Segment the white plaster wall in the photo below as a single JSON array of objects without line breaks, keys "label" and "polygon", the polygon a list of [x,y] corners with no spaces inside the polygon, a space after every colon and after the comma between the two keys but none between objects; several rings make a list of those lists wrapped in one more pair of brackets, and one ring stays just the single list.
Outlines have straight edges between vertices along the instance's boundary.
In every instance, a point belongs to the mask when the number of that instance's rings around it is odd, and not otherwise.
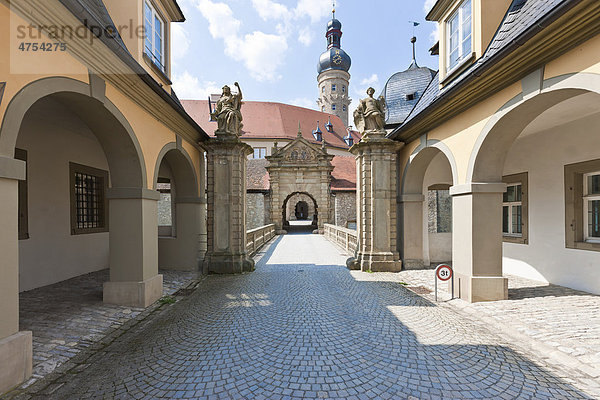
[{"label": "white plaster wall", "polygon": [[27,116],[17,142],[17,147],[28,151],[28,199],[29,239],[19,241],[20,291],[24,291],[58,282],[87,273],[108,268],[109,244],[108,232],[91,234],[71,235],[70,210],[69,161],[109,171],[108,164],[99,142],[86,125],[58,104],[46,102],[43,106],[36,106],[35,111]]},{"label": "white plaster wall", "polygon": [[548,130],[519,137],[511,147],[505,164],[504,175],[524,172],[528,172],[529,190],[529,245],[507,243],[503,243],[503,272],[600,294],[600,252],[569,249],[565,248],[565,220],[564,165],[600,158],[600,114],[592,116]]},{"label": "white plaster wall", "polygon": [[423,203],[423,257],[424,265],[429,265],[438,262],[446,262],[452,260],[452,233],[428,233],[428,204],[427,199],[428,187],[435,184],[445,184],[452,185],[452,174],[450,165],[445,156],[441,153],[433,158],[426,171],[424,177],[422,192],[426,199]]}]

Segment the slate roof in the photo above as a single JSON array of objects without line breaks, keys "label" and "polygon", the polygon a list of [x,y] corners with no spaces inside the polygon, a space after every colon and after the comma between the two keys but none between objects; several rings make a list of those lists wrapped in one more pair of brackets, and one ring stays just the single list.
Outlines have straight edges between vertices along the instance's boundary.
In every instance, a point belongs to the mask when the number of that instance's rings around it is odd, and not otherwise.
[{"label": "slate roof", "polygon": [[[310,109],[280,103],[270,102],[244,101],[241,111],[243,115],[243,134],[242,139],[287,139],[294,140],[297,136],[299,122],[303,137],[312,143],[317,143],[311,132],[316,129],[318,120],[323,137],[327,145],[342,149],[350,148],[343,139],[347,134],[346,126],[338,116]],[[205,131],[213,135],[218,123],[210,120],[208,105],[208,100],[182,100],[183,105],[186,110]],[[333,126],[333,132],[328,132],[324,127],[330,118]],[[361,139],[357,132],[353,132],[353,136],[356,142]]]},{"label": "slate roof", "polygon": [[[386,124],[402,124],[421,97],[436,72],[426,67],[419,67],[414,63],[407,70],[393,74],[388,80],[382,92],[382,94],[386,100]],[[414,99],[408,101],[407,96],[414,93]]]},{"label": "slate roof", "polygon": [[[115,28],[115,24],[110,16],[106,7],[102,0],[59,0],[78,20],[92,32],[103,32],[98,38],[108,47],[144,81],[148,86],[174,109],[191,125],[199,132],[204,139],[208,139],[208,136],[202,129],[185,111],[174,91],[170,93],[163,89],[162,85],[155,81],[135,59],[128,50],[118,32]],[[179,5],[175,2],[174,3],[179,10]],[[112,28],[112,32],[107,31]]]},{"label": "slate roof", "polygon": [[[404,122],[404,126],[424,111],[447,92],[461,83],[468,77],[491,62],[497,57],[510,45],[526,35],[529,29],[538,28],[538,23],[559,6],[568,3],[574,3],[574,0],[513,0],[499,28],[490,44],[481,58],[440,90],[439,85],[439,71],[436,75],[415,107]],[[403,127],[399,127],[393,134],[401,131]]]},{"label": "slate roof", "polygon": [[[332,191],[356,191],[356,164],[354,156],[334,156],[332,163],[333,166],[331,187]],[[270,187],[268,171],[266,169],[269,163],[267,159],[249,159],[247,162],[247,171],[246,176],[247,190],[252,191],[268,191]]]}]

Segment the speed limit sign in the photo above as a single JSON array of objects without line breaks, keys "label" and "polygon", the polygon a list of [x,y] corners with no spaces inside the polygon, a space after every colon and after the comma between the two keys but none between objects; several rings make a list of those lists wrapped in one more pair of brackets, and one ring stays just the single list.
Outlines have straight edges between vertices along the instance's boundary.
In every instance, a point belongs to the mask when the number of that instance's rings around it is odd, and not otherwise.
[{"label": "speed limit sign", "polygon": [[451,298],[452,300],[454,297],[454,287],[453,272],[452,267],[446,264],[441,264],[436,267],[435,274],[435,301],[437,301],[437,293],[438,279],[445,282],[452,279],[451,287],[452,291]]},{"label": "speed limit sign", "polygon": [[442,281],[447,281],[452,278],[452,269],[449,265],[442,264],[438,266],[436,270],[436,277]]}]

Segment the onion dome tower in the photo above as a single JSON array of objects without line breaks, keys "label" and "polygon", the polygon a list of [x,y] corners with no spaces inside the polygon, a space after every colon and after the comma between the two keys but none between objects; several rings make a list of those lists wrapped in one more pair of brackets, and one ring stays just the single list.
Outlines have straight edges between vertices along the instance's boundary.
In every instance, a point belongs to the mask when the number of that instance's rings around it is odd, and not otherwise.
[{"label": "onion dome tower", "polygon": [[319,97],[317,103],[321,111],[339,116],[346,126],[348,126],[348,118],[349,106],[352,100],[348,97],[350,76],[349,71],[351,64],[351,60],[347,53],[341,48],[342,26],[341,22],[335,18],[335,9],[332,10],[332,19],[328,22],[326,36],[328,45],[326,51],[321,54],[317,67],[318,77]]}]

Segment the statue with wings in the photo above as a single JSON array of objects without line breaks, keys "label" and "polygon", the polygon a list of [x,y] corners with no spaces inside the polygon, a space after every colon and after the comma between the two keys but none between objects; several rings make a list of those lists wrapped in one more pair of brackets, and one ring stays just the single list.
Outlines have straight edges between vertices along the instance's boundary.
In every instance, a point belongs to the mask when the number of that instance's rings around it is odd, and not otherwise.
[{"label": "statue with wings", "polygon": [[364,99],[360,100],[358,107],[354,112],[354,121],[356,127],[361,134],[367,133],[373,131],[383,131],[385,122],[385,100],[383,96],[380,96],[377,100],[373,96],[375,91],[371,86],[367,90],[368,97]]}]

